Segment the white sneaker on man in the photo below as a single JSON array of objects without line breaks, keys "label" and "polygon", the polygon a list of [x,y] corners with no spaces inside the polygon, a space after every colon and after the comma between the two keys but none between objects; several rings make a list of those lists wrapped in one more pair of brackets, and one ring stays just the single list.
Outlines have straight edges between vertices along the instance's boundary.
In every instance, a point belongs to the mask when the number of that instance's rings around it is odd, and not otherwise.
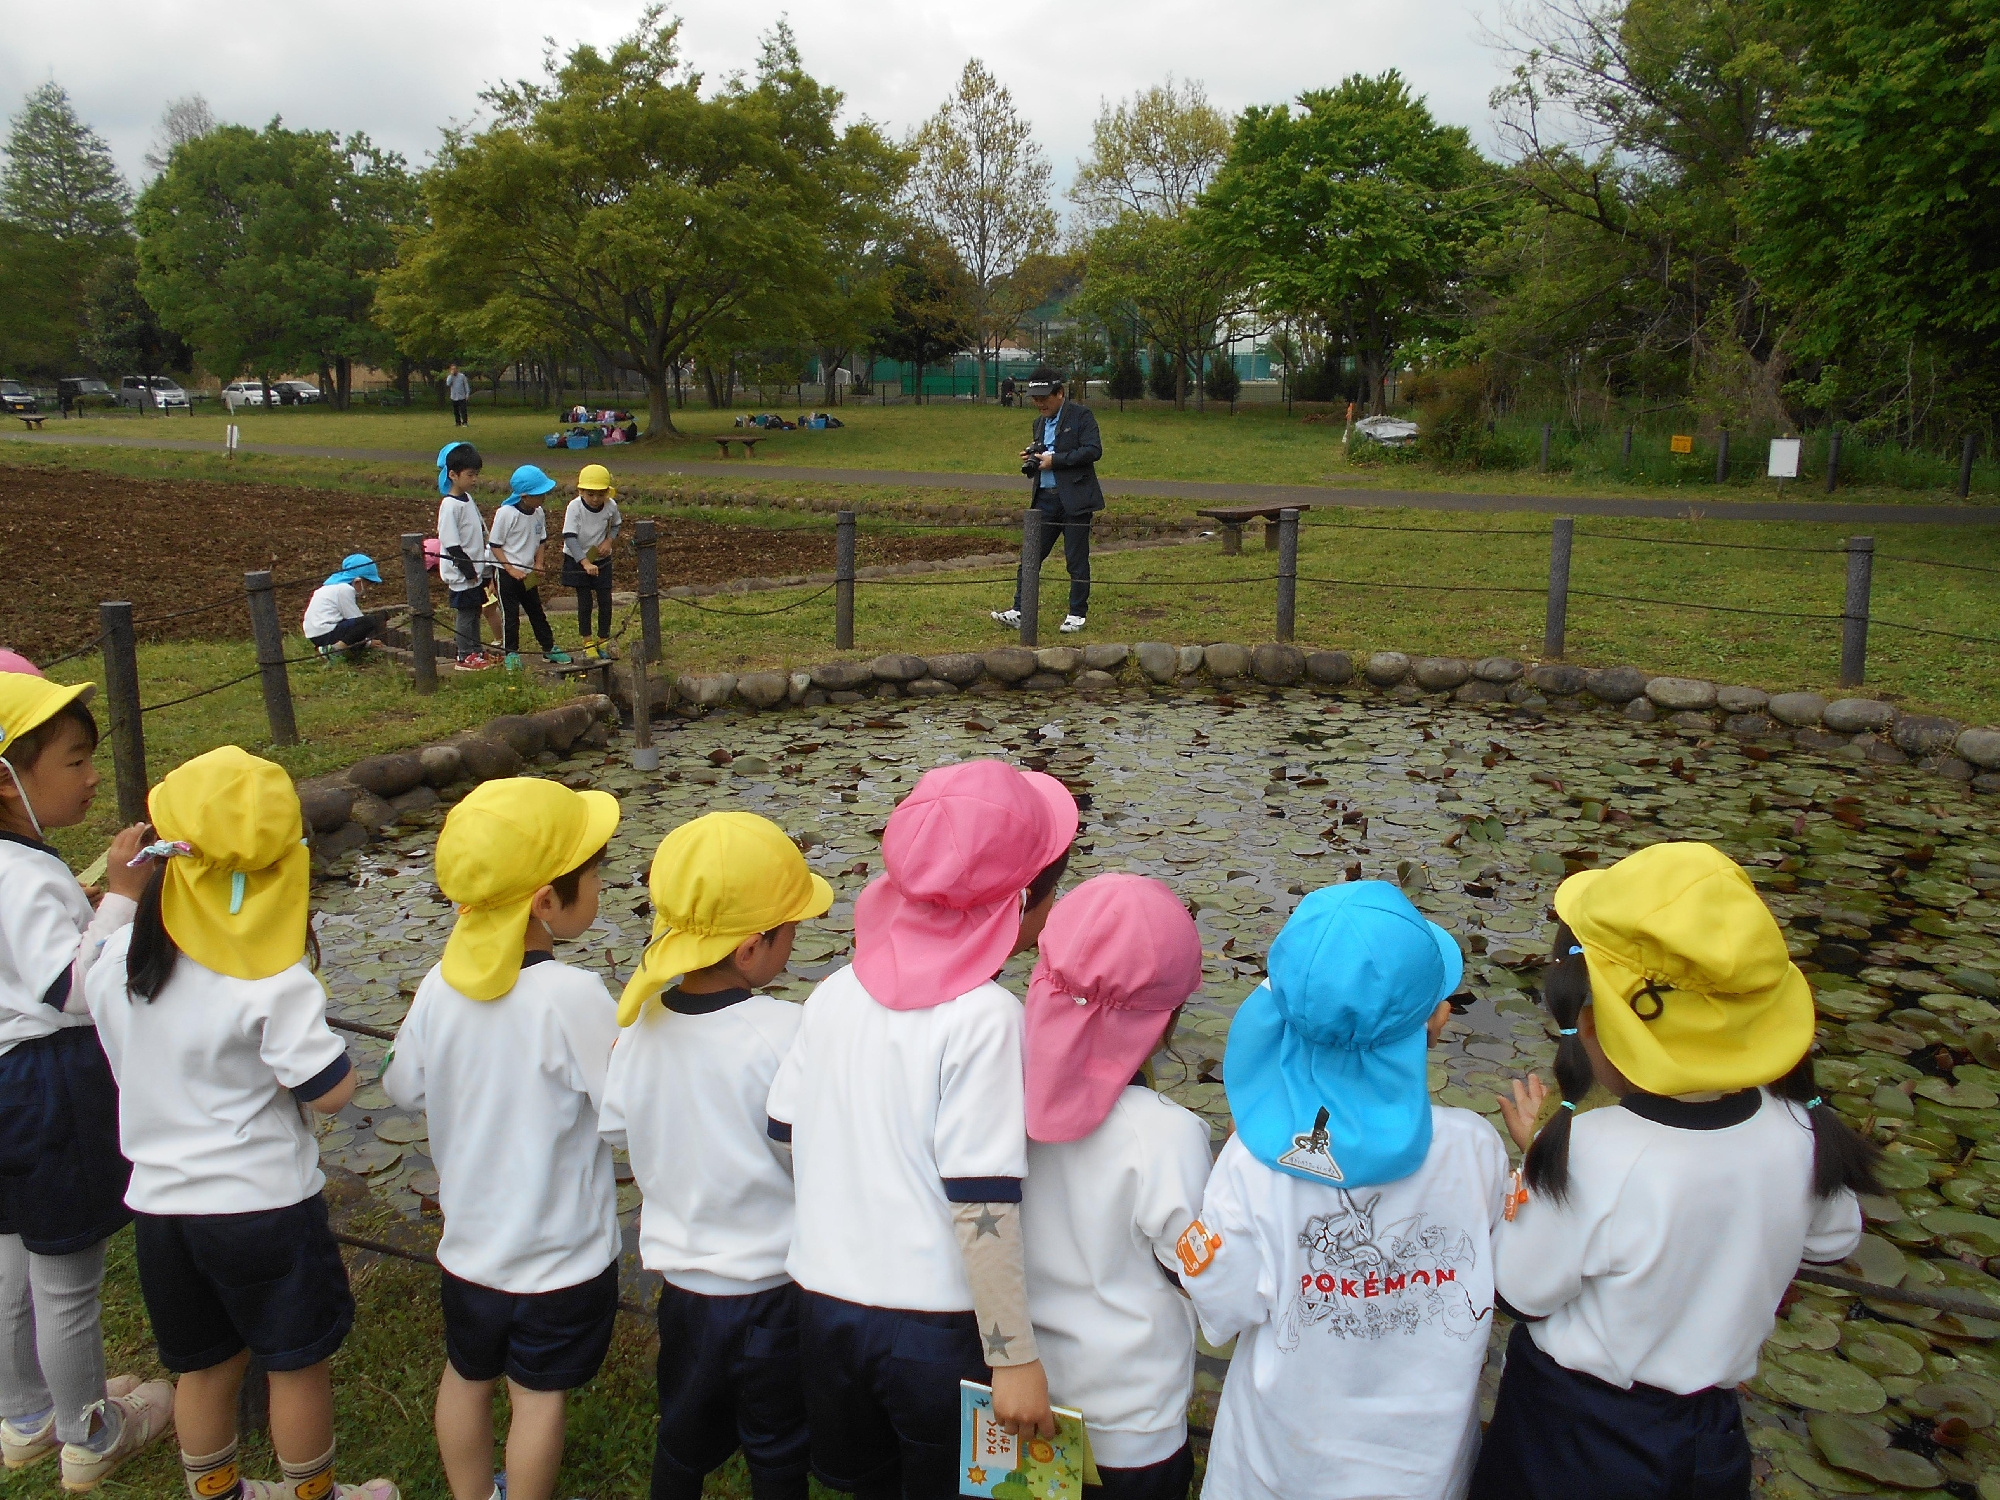
[{"label": "white sneaker on man", "polygon": [[1011,629],[1019,629],[1021,618],[1019,609],[1011,609],[991,611],[991,619]]},{"label": "white sneaker on man", "polygon": [[101,1453],[88,1444],[64,1443],[61,1453],[61,1486],[67,1493],[85,1493],[93,1490],[125,1462],[168,1431],[172,1423],[174,1388],[169,1382],[158,1380],[145,1382],[125,1394],[109,1395],[92,1412],[107,1427],[116,1422],[117,1430]]},{"label": "white sneaker on man", "polygon": [[1087,621],[1085,616],[1072,614],[1066,617],[1059,628],[1062,633],[1077,633],[1086,628]]}]

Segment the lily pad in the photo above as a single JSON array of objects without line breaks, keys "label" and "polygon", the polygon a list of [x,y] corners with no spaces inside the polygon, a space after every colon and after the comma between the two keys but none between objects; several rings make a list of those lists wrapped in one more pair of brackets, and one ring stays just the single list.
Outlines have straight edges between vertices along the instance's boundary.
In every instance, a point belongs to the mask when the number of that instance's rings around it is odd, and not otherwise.
[{"label": "lily pad", "polygon": [[1954,1416],[1964,1421],[1968,1428],[1977,1431],[1993,1426],[1995,1414],[1992,1404],[1980,1393],[1964,1385],[1952,1383],[1938,1383],[1921,1386],[1900,1402],[1908,1410],[1933,1419]]},{"label": "lily pad", "polygon": [[400,1144],[408,1144],[427,1138],[427,1122],[405,1116],[390,1116],[377,1120],[374,1129],[375,1136],[382,1141]]},{"label": "lily pad", "polygon": [[1887,1404],[1887,1395],[1873,1376],[1833,1354],[1814,1351],[1797,1351],[1780,1354],[1763,1376],[1764,1384],[1786,1402],[1813,1412],[1864,1414],[1878,1411]]},{"label": "lily pad", "polygon": [[1890,1334],[1871,1329],[1864,1324],[1849,1324],[1842,1331],[1839,1342],[1841,1353],[1852,1363],[1874,1375],[1915,1375],[1924,1369],[1923,1356],[1908,1344]]},{"label": "lily pad", "polygon": [[352,1148],[344,1154],[344,1162],[350,1169],[365,1175],[376,1175],[395,1165],[403,1155],[403,1149],[393,1144],[379,1141],[368,1141]]},{"label": "lily pad", "polygon": [[2000,1094],[1982,1084],[1966,1081],[1951,1083],[1939,1077],[1926,1077],[1913,1084],[1913,1094],[1943,1105],[1964,1109],[1989,1110],[2000,1105]]},{"label": "lily pad", "polygon": [[1927,1231],[1942,1238],[1959,1241],[1983,1256],[2000,1255],[2000,1221],[1983,1215],[1952,1208],[1938,1208],[1918,1215],[1918,1221]]},{"label": "lily pad", "polygon": [[1921,1160],[1902,1155],[1886,1154],[1877,1164],[1877,1178],[1885,1188],[1893,1192],[1924,1187],[1929,1181],[1929,1172]]},{"label": "lily pad", "polygon": [[1937,1486],[1943,1478],[1936,1466],[1916,1453],[1888,1447],[1888,1433],[1871,1425],[1842,1416],[1821,1414],[1808,1419],[1808,1429],[1822,1456],[1829,1465],[1900,1489],[1925,1489]]},{"label": "lily pad", "polygon": [[1842,1272],[1879,1285],[1893,1288],[1901,1285],[1908,1271],[1908,1263],[1905,1252],[1879,1235],[1864,1234],[1855,1250],[1841,1266]]}]

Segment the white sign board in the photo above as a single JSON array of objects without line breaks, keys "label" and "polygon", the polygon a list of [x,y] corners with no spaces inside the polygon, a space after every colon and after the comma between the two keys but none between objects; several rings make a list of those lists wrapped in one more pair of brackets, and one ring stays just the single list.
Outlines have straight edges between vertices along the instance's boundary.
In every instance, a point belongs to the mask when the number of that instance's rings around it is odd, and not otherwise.
[{"label": "white sign board", "polygon": [[1767,471],[1767,477],[1778,479],[1794,479],[1798,478],[1801,449],[1801,440],[1794,438],[1771,439]]}]

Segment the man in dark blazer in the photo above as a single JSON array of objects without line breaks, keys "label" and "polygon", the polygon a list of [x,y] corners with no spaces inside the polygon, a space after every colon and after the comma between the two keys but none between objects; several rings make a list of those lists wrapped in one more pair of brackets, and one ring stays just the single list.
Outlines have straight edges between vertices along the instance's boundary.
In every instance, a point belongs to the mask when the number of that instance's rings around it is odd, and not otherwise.
[{"label": "man in dark blazer", "polygon": [[[1038,461],[1033,504],[1042,517],[1041,554],[1044,560],[1061,537],[1070,581],[1068,613],[1060,628],[1063,633],[1075,633],[1085,629],[1090,591],[1089,559],[1091,519],[1106,504],[1093,466],[1102,456],[1102,442],[1096,417],[1087,407],[1066,400],[1062,374],[1043,365],[1032,374],[1026,390],[1038,412],[1029,447],[1021,455],[1024,464]],[[991,612],[994,621],[1018,629],[1022,602],[1019,576],[1012,609]]]}]

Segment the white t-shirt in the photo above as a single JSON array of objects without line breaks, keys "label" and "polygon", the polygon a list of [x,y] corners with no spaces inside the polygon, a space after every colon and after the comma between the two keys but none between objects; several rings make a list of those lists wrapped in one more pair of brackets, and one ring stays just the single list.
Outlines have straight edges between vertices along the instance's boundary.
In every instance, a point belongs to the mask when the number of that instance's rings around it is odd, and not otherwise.
[{"label": "white t-shirt", "polygon": [[621,514],[615,501],[608,498],[600,508],[593,510],[580,497],[571,500],[567,508],[563,524],[564,549],[568,556],[581,560],[594,548],[619,535],[622,522]]},{"label": "white t-shirt", "polygon": [[245,980],[216,973],[182,952],[168,981],[151,1001],[127,991],[127,956],[132,930],[129,925],[109,938],[85,985],[90,1011],[119,1088],[121,1149],[134,1166],[125,1202],[137,1212],[159,1215],[231,1214],[284,1208],[317,1194],[325,1183],[304,1098],[322,1096],[351,1069],[341,1040],[325,1023],[325,990],[303,960],[269,979]]},{"label": "white t-shirt", "polygon": [[1754,1115],[1715,1129],[1712,1122],[1730,1115],[1730,1098],[1702,1105],[1643,1099],[1651,1119],[1624,1105],[1585,1111],[1571,1125],[1568,1197],[1562,1205],[1534,1194],[1495,1238],[1498,1292],[1525,1315],[1546,1317],[1528,1328],[1537,1345],[1559,1363],[1625,1389],[1638,1383],[1681,1394],[1734,1385],[1756,1373],[1759,1350],[1774,1324],[1777,1306],[1801,1261],[1838,1262],[1854,1250],[1862,1232],[1861,1208],[1850,1191],[1823,1200],[1812,1195],[1813,1133],[1804,1109],[1760,1091]]},{"label": "white t-shirt", "polygon": [[927,1311],[968,1311],[973,1305],[952,1220],[952,1202],[1013,1201],[1026,1170],[1020,1002],[992,981],[934,1007],[899,1012],[878,1004],[847,965],[820,982],[806,1002],[800,1030],[771,1087],[767,1108],[772,1123],[791,1126],[797,1206],[794,1241],[785,1266],[807,1290],[866,1306]]},{"label": "white t-shirt", "polygon": [[640,1252],[642,1264],[685,1290],[708,1295],[744,1295],[784,1284],[793,1228],[791,1152],[768,1135],[766,1108],[770,1085],[798,1030],[803,1010],[796,1004],[738,990],[724,995],[682,996],[676,990],[648,1003],[632,1026],[620,1030],[609,1067],[599,1129],[612,1145],[625,1147],[642,1197]]},{"label": "white t-shirt", "polygon": [[324,584],[313,592],[303,616],[301,633],[309,640],[332,631],[345,619],[356,618],[362,615],[354,586],[350,583]]},{"label": "white t-shirt", "polygon": [[391,1050],[382,1085],[400,1108],[425,1110],[444,1224],[437,1260],[454,1275],[477,1285],[521,1295],[573,1287],[600,1275],[621,1251],[611,1147],[597,1134],[607,1067],[617,1032],[615,1003],[598,976],[548,959],[524,965],[512,990],[494,1001],[474,1001],[452,988],[435,966],[422,981]]},{"label": "white t-shirt", "polygon": [[540,506],[532,514],[517,506],[504,504],[497,509],[491,526],[489,547],[498,562],[503,555],[507,564],[517,568],[531,568],[535,562],[537,550],[546,538],[546,514]]},{"label": "white t-shirt", "polygon": [[1211,1163],[1208,1126],[1200,1118],[1143,1086],[1126,1087],[1099,1128],[1080,1140],[1057,1144],[1029,1142],[1022,1211],[1029,1307],[1053,1402],[1083,1412],[1098,1463],[1121,1468],[1140,1467],[1170,1459],[1186,1441],[1186,1415],[1195,1373],[1195,1317],[1191,1304],[1165,1270],[1179,1270],[1174,1244],[1199,1211]]},{"label": "white t-shirt", "polygon": [[487,547],[485,530],[476,502],[469,496],[446,495],[441,499],[437,527],[441,550],[439,562],[441,579],[450,590],[461,591],[477,587],[481,581],[477,572],[468,574],[451,555],[451,548],[461,548],[477,569],[490,563],[492,559]]},{"label": "white t-shirt", "polygon": [[1487,1356],[1494,1301],[1490,1234],[1501,1218],[1510,1169],[1495,1129],[1472,1111],[1434,1107],[1432,1145],[1421,1169],[1398,1182],[1349,1190],[1290,1176],[1258,1162],[1235,1136],[1224,1147],[1208,1185],[1200,1218],[1222,1242],[1210,1267],[1185,1280],[1209,1341],[1218,1345],[1240,1334],[1216,1421],[1204,1488],[1205,1500],[1329,1500],[1333,1497],[1402,1497],[1451,1500],[1465,1493],[1478,1450],[1477,1387]]},{"label": "white t-shirt", "polygon": [[[109,934],[132,920],[136,907],[129,897],[107,894],[94,914],[84,891],[64,861],[50,846],[0,833],[0,1055],[22,1042],[68,1027],[89,1025],[83,982]],[[65,992],[60,983],[66,972],[70,978]]]}]

